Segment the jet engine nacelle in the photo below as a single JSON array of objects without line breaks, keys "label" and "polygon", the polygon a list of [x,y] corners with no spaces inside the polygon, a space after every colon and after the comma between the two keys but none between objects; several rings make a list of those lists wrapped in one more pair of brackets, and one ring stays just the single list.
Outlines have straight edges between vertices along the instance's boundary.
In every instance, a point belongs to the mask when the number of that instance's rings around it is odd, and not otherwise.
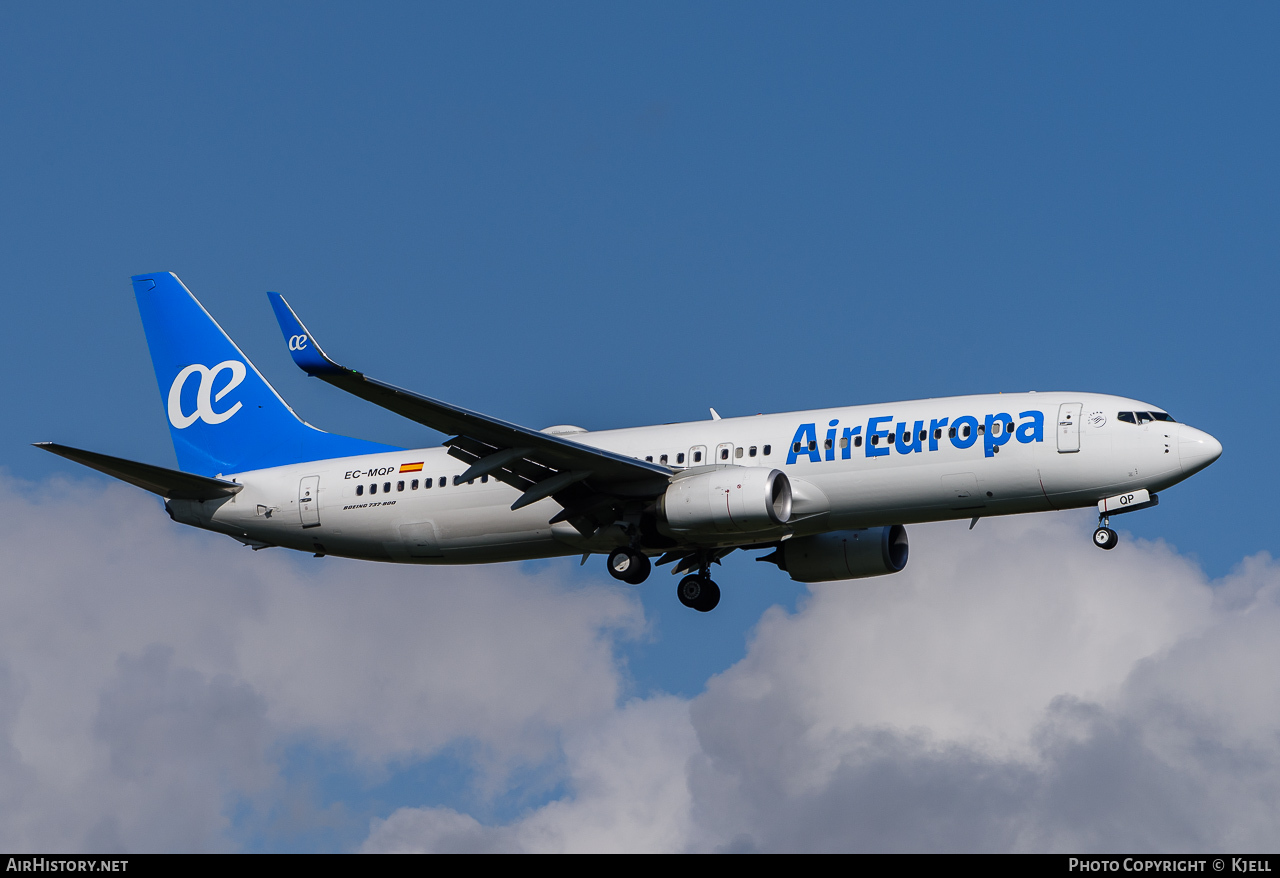
[{"label": "jet engine nacelle", "polygon": [[877,528],[836,531],[784,541],[775,553],[760,559],[775,563],[795,581],[816,582],[860,578],[899,572],[905,568],[908,558],[908,539],[904,526],[895,525]]},{"label": "jet engine nacelle", "polygon": [[791,486],[785,474],[778,470],[759,467],[729,466],[698,474],[681,477],[674,480],[660,499],[659,507],[669,529],[678,534],[726,534],[756,532],[773,528],[787,523],[791,517],[792,497]]}]

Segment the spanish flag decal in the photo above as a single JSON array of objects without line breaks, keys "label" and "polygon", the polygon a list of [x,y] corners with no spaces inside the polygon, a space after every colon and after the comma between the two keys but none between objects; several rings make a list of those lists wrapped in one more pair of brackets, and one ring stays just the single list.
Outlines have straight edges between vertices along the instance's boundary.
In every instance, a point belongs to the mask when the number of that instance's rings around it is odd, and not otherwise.
[{"label": "spanish flag decal", "polygon": [[414,463],[405,463],[400,466],[399,473],[420,472],[423,468],[423,462],[416,462]]}]

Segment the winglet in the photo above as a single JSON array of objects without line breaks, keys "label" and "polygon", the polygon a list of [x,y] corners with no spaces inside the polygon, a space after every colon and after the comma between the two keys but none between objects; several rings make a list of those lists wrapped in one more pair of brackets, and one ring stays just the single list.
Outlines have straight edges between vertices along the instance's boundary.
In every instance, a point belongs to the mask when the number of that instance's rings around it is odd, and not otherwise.
[{"label": "winglet", "polygon": [[278,292],[268,292],[268,296],[294,362],[306,373],[313,376],[346,371],[326,355],[286,301]]}]

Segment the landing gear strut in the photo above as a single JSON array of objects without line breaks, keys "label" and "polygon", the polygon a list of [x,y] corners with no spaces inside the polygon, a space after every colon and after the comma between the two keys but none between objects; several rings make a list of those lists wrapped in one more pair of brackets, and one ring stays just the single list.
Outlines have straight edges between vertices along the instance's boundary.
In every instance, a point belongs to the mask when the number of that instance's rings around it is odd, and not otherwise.
[{"label": "landing gear strut", "polygon": [[651,563],[648,557],[635,549],[624,547],[616,548],[608,557],[607,566],[610,573],[615,579],[633,585],[637,585],[645,581],[651,572]]},{"label": "landing gear strut", "polygon": [[1113,530],[1109,528],[1109,518],[1106,516],[1099,516],[1100,525],[1095,531],[1093,535],[1094,544],[1100,548],[1107,550],[1113,549],[1118,543],[1118,534]]}]

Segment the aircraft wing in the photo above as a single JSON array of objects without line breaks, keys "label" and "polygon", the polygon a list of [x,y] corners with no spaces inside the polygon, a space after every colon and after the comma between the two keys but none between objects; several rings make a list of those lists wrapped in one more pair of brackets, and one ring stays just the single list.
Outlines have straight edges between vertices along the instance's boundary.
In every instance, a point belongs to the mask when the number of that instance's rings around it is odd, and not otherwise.
[{"label": "aircraft wing", "polygon": [[47,442],[40,442],[35,446],[169,499],[209,500],[228,497],[240,491],[243,486],[237,483],[183,472]]},{"label": "aircraft wing", "polygon": [[337,364],[325,353],[282,296],[277,293],[267,293],[295,363],[308,374],[373,403],[452,437],[445,441],[451,455],[471,465],[461,478],[467,480],[489,474],[523,492],[511,507],[515,510],[550,495],[565,508],[553,521],[568,520],[582,532],[593,531],[613,499],[655,497],[666,489],[672,468],[599,449],[497,419],[391,385]]}]

